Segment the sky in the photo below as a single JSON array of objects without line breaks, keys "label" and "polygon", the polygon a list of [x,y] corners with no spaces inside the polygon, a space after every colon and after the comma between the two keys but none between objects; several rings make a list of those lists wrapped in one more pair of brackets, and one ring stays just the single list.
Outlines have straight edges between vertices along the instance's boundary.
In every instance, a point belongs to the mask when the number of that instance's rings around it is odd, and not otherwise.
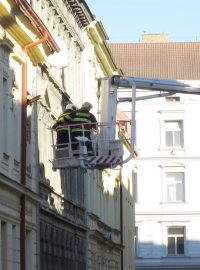
[{"label": "sky", "polygon": [[200,42],[200,0],[85,0],[90,9],[92,14],[96,17],[97,20],[101,21],[109,38],[108,42],[140,42],[142,34],[161,33],[168,33],[169,41],[174,42],[193,42],[197,41]]}]

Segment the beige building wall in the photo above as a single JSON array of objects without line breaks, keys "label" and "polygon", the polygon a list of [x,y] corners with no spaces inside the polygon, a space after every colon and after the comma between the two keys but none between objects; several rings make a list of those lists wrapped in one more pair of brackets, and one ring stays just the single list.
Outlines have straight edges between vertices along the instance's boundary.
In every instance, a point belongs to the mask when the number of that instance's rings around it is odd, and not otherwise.
[{"label": "beige building wall", "polygon": [[[94,170],[88,170],[86,184],[86,196],[87,218],[87,224],[89,228],[88,235],[88,254],[87,269],[97,269],[100,267],[110,269],[121,269],[121,248],[122,250],[120,235],[120,211],[119,174],[119,170],[112,170],[108,169],[104,171]],[[111,57],[109,58],[108,49],[104,42],[107,37],[104,29],[101,23],[97,21],[93,21],[88,27],[87,35],[84,43],[86,48],[85,53],[85,77],[86,81],[85,94],[85,100],[91,102],[94,107],[93,111],[98,119],[100,119],[100,107],[101,97],[99,97],[98,88],[98,79],[119,72],[116,68]]]},{"label": "beige building wall", "polygon": [[[63,236],[70,234],[74,242],[78,243],[82,253],[75,262],[76,267],[85,267],[84,263],[88,264],[86,269],[96,269],[100,266],[110,269],[121,269],[121,258],[122,244],[121,235],[120,182],[120,169],[100,171],[90,169],[79,177],[71,179],[75,181],[82,180],[81,185],[85,185],[85,197],[81,202],[67,198],[66,191],[60,171],[52,170],[53,153],[51,127],[69,100],[79,106],[85,101],[89,101],[94,105],[93,112],[98,120],[100,99],[97,86],[99,78],[110,75],[121,73],[116,68],[105,42],[107,36],[100,22],[93,21],[84,8],[82,10],[90,23],[88,28],[79,26],[70,9],[60,1],[54,6],[51,1],[32,1],[31,4],[33,9],[40,18],[61,50],[55,57],[51,56],[49,47],[46,43],[31,50],[28,56],[22,52],[22,47],[41,37],[27,19],[19,20],[19,27],[8,33],[2,27],[0,33],[0,83],[2,88],[9,92],[5,96],[2,91],[0,95],[1,127],[0,131],[3,141],[0,145],[1,158],[0,177],[1,204],[0,209],[1,230],[0,244],[2,269],[20,269],[20,201],[22,193],[26,195],[26,269],[32,269],[45,268],[51,262],[52,256],[44,262],[43,257],[48,258],[49,253],[39,258],[44,247],[44,242],[48,243],[49,239],[55,239],[53,246],[61,245]],[[20,184],[20,167],[21,109],[22,65],[27,61],[28,72],[27,78],[29,99],[37,97],[27,108],[27,178],[25,187]],[[130,265],[129,239],[122,254],[126,265]],[[4,17],[4,6],[10,14],[9,1],[3,0],[0,4],[0,17]],[[26,35],[20,32],[13,37],[17,30],[22,29]],[[82,254],[86,251],[87,260]],[[20,43],[22,35],[24,44]],[[59,16],[55,16],[55,10],[57,11]],[[125,224],[129,220],[126,215]],[[130,234],[128,228],[127,240]],[[76,187],[80,188],[77,181]],[[128,193],[127,198],[132,195]],[[36,250],[40,250],[39,255]]]},{"label": "beige building wall", "polygon": [[[89,229],[88,269],[97,269],[97,265],[104,267],[118,269],[134,269],[134,213],[133,190],[133,183],[131,166],[128,162],[123,168],[107,169],[102,172],[95,171],[90,171],[86,186],[88,216],[88,223]],[[94,21],[88,27],[89,36],[93,44],[88,44],[87,48],[88,58],[87,64],[89,72],[86,72],[88,79],[88,89],[95,89],[91,92],[87,91],[86,93],[91,99],[92,93],[95,94],[93,103],[100,109],[101,96],[97,100],[97,79],[108,76],[121,74],[121,71],[117,69],[110,54],[104,42],[107,37],[105,32],[101,23]],[[126,150],[125,156],[129,155],[129,151]],[[107,113],[110,113],[109,108],[107,108]]]},{"label": "beige building wall", "polygon": [[[36,28],[27,21],[23,13],[20,11],[16,14],[11,13],[11,7],[17,9],[16,3],[9,1],[1,1],[0,6],[0,14],[1,22],[4,22],[6,17],[7,25],[1,24],[0,27],[0,120],[0,201],[0,269],[9,269],[18,270],[23,266],[21,258],[23,258],[26,269],[37,269],[38,265],[37,251],[37,223],[38,221],[37,210],[39,199],[37,195],[38,191],[36,181],[36,162],[35,158],[36,154],[35,143],[35,139],[33,135],[32,125],[34,122],[32,115],[32,106],[27,106],[28,117],[27,140],[27,160],[26,164],[22,164],[21,155],[21,123],[22,95],[22,67],[26,62],[30,73],[28,77],[33,83],[28,84],[29,92],[30,96],[34,96],[35,67],[33,67],[33,59],[40,61],[40,57],[45,52],[37,51],[33,51],[30,58],[22,51],[23,46],[34,41],[38,38],[38,33]],[[26,166],[26,183],[22,183],[21,170],[21,166]],[[22,244],[27,245],[27,252],[22,250]],[[22,229],[24,234],[24,242],[22,236]],[[23,200],[25,208],[21,205]],[[24,221],[24,226],[21,222]]]},{"label": "beige building wall", "polygon": [[[135,220],[134,215],[135,211],[134,182],[134,169],[133,164],[134,164],[133,160],[130,160],[130,161],[123,165],[122,172],[121,172],[122,194],[122,211],[123,243],[124,247],[123,252],[123,269],[131,270],[135,269],[135,265],[134,261],[135,253],[134,248],[135,248],[134,244],[135,240]],[[125,155],[129,155],[129,153],[128,149],[125,149]]]}]

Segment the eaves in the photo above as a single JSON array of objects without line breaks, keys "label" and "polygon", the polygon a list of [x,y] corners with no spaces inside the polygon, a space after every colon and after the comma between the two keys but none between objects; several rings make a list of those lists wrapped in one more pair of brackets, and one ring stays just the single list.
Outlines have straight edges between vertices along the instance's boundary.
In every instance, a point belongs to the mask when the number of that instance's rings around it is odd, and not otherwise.
[{"label": "eaves", "polygon": [[69,0],[65,2],[67,2],[69,7],[70,7],[72,13],[77,22],[81,29],[89,25],[92,20],[94,20],[94,18],[88,6],[84,0]]},{"label": "eaves", "polygon": [[[69,36],[74,38],[74,40],[80,48],[82,51],[84,48],[84,47],[83,43],[80,38],[74,27],[70,25],[64,12],[64,10],[62,10],[62,6],[61,6],[59,1],[55,0],[48,0],[50,1],[51,9],[54,10],[55,13],[57,13],[57,17],[58,15],[60,21],[60,25],[64,26],[65,31],[67,31],[69,35]],[[70,5],[68,4],[67,3],[66,8]]]},{"label": "eaves", "polygon": [[15,0],[1,0],[0,5],[0,24],[5,30],[22,48],[26,45],[32,43],[37,39],[42,37],[45,32],[48,36],[48,41],[41,46],[35,46],[29,50],[28,54],[33,64],[35,65],[44,60],[45,54],[49,55],[54,52],[59,52],[59,48],[56,43],[51,36],[46,27],[34,11],[27,1]]},{"label": "eaves", "polygon": [[105,73],[105,75],[110,76],[115,74],[116,75],[122,75],[122,70],[118,69],[116,65],[109,49],[106,43],[106,41],[108,38],[106,33],[101,22],[94,20],[88,27],[88,34],[94,46],[95,52],[99,61],[103,68]]},{"label": "eaves", "polygon": [[124,246],[115,242],[110,238],[112,237],[108,238],[104,235],[104,234],[97,230],[89,230],[89,237],[90,237],[96,240],[104,245],[109,247],[110,248],[117,249],[121,251],[122,249],[123,251]]}]

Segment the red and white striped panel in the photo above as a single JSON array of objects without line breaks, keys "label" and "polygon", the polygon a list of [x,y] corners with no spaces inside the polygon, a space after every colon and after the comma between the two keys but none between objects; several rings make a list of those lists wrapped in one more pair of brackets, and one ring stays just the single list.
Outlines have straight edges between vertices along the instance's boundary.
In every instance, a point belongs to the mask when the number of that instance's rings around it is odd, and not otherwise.
[{"label": "red and white striped panel", "polygon": [[110,155],[108,156],[96,156],[88,157],[87,161],[88,165],[94,166],[103,165],[111,165],[122,164],[123,160],[123,156]]}]

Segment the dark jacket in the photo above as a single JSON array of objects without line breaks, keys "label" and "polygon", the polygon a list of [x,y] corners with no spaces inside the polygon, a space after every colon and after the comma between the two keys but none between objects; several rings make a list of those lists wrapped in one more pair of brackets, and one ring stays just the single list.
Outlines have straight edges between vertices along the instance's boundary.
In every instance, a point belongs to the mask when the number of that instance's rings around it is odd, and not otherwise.
[{"label": "dark jacket", "polygon": [[57,132],[64,131],[70,130],[69,129],[69,124],[71,124],[71,120],[70,115],[72,111],[73,110],[66,110],[64,113],[59,116],[57,121],[52,127],[52,129],[56,129]]},{"label": "dark jacket", "polygon": [[[97,127],[97,121],[95,116],[87,110],[83,109],[79,109],[79,110],[72,112],[69,116],[71,119],[71,123],[75,125],[72,128],[72,132],[81,131],[82,131],[84,127],[84,131],[89,131],[93,128],[96,129]],[[85,124],[83,125],[76,125],[78,124]]]}]

